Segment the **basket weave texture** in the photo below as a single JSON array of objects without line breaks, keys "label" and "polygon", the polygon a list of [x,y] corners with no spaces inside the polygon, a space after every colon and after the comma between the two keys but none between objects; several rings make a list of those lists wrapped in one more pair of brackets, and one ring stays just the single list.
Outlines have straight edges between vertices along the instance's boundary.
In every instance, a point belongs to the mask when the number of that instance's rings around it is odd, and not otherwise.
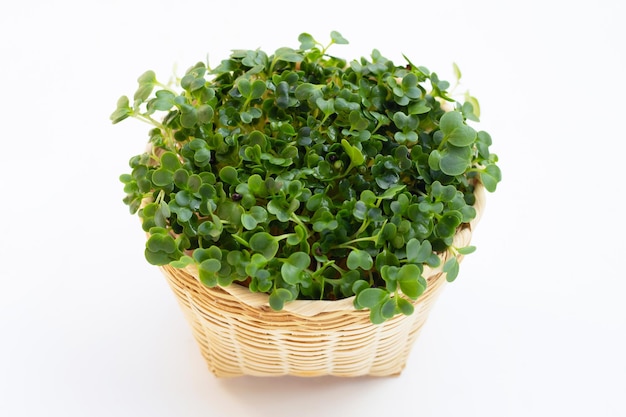
[{"label": "basket weave texture", "polygon": [[[231,377],[244,375],[265,376],[293,375],[307,377],[329,375],[346,377],[399,375],[404,368],[413,345],[436,299],[443,289],[446,280],[441,268],[431,269],[426,267],[423,274],[428,283],[427,290],[414,302],[415,310],[411,316],[399,315],[379,325],[370,323],[369,310],[354,310],[352,297],[336,301],[318,301],[298,300],[286,303],[283,310],[275,311],[270,308],[267,295],[252,292],[236,283],[225,288],[218,287],[210,288],[201,284],[194,268],[179,269],[164,265],[161,269],[174,293],[210,370],[218,377]],[[476,218],[456,233],[453,246],[462,247],[469,245],[473,230],[480,217],[484,203],[484,190],[480,185],[476,190]],[[442,265],[447,255],[442,255]]]}]

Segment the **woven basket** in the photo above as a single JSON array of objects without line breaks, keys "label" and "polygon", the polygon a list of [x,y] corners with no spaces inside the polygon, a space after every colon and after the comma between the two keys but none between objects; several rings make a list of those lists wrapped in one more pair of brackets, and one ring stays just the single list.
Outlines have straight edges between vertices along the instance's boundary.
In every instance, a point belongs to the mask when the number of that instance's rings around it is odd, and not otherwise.
[{"label": "woven basket", "polygon": [[[199,282],[196,270],[190,267],[183,270],[163,265],[162,270],[176,296],[210,370],[218,377],[229,377],[245,375],[266,376],[293,375],[306,377],[328,375],[348,377],[363,376],[386,376],[399,375],[404,368],[413,345],[430,311],[446,280],[441,268],[433,269],[425,268],[424,275],[428,283],[426,291],[414,302],[415,310],[411,316],[399,315],[379,325],[370,323],[369,310],[354,310],[352,297],[336,301],[312,301],[298,300],[286,303],[283,311],[273,311],[269,306],[267,294],[252,293],[246,288],[236,284],[226,287],[208,288]],[[480,217],[484,203],[484,190],[480,185],[476,191],[476,220],[459,230],[454,240],[454,246],[463,247],[469,244],[473,230]],[[447,259],[442,255],[442,264]]]}]

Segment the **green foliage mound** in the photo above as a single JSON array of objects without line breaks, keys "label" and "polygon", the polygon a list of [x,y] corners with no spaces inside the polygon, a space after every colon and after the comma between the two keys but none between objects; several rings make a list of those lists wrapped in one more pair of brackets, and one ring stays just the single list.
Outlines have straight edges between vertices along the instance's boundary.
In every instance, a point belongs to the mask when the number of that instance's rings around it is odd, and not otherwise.
[{"label": "green foliage mound", "polygon": [[[449,251],[454,255],[471,253],[474,247],[458,248],[451,246],[456,230],[475,217],[474,186],[479,181],[492,192],[501,178],[496,155],[490,152],[491,138],[485,131],[476,131],[467,121],[478,122],[478,100],[466,94],[463,103],[454,100],[447,91],[450,85],[428,70],[409,61],[399,67],[375,50],[369,59],[347,61],[327,53],[331,45],[348,43],[338,32],[331,32],[331,41],[325,47],[308,34],[299,35],[300,48],[279,47],[272,55],[259,50],[236,50],[214,69],[201,61],[168,85],[161,83],[151,70],[141,75],[132,101],[124,95],[110,118],[115,124],[129,117],[150,123],[149,150],[130,159],[130,172],[121,176],[126,195],[124,203],[141,218],[143,230],[148,233],[145,255],[150,264],[183,267],[196,264],[201,282],[208,286],[227,286],[237,281],[255,292],[268,293],[271,307],[278,310],[294,299],[333,300],[355,296],[355,308],[368,308],[375,324],[399,314],[411,314],[414,308],[408,299],[416,299],[428,285],[422,275],[425,265],[438,266],[440,252]],[[443,266],[450,281],[458,274],[458,259],[454,256]]]}]

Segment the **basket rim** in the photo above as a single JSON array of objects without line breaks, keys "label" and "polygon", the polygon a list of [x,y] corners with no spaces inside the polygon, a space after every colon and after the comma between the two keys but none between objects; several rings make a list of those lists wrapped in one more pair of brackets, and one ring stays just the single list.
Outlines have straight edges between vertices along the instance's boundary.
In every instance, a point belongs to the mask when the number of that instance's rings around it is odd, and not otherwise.
[{"label": "basket rim", "polygon": [[[283,311],[302,316],[311,317],[326,312],[335,312],[354,308],[354,296],[350,297],[334,300],[294,300],[287,303],[283,306]],[[476,210],[476,217],[469,223],[460,228],[455,235],[453,241],[453,247],[463,247],[469,245],[474,230],[482,215],[486,201],[485,190],[481,182],[476,182],[474,193],[476,200],[473,206]],[[269,308],[269,294],[251,292],[248,288],[233,281],[229,286],[212,288],[212,290],[224,291],[240,302],[254,308]],[[439,256],[442,261],[437,268],[432,268],[425,264],[423,274],[429,283],[443,276],[442,266],[449,258],[449,252],[445,252]],[[183,270],[199,281],[198,271],[196,265],[189,265]],[[162,270],[167,273],[164,266]]]}]

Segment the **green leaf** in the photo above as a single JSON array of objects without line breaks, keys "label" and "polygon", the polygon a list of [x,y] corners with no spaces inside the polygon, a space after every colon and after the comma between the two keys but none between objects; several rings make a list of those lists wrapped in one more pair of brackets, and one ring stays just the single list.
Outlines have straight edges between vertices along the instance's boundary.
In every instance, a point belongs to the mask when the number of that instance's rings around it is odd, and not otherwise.
[{"label": "green leaf", "polygon": [[501,180],[501,172],[499,166],[492,164],[488,164],[484,170],[480,171],[480,177],[481,181],[485,187],[486,191],[493,192],[497,189],[497,185]]},{"label": "green leaf", "polygon": [[173,152],[166,152],[162,154],[160,159],[162,168],[172,172],[173,174],[177,169],[181,167],[181,163],[177,155]]},{"label": "green leaf", "polygon": [[462,74],[459,67],[456,63],[453,62],[453,67],[454,75],[457,81],[461,80]]},{"label": "green leaf", "polygon": [[421,276],[421,269],[418,265],[412,264],[404,264],[399,270],[397,276],[398,281],[415,280]]},{"label": "green leaf", "polygon": [[201,223],[198,227],[197,232],[200,236],[207,237],[215,239],[219,238],[223,230],[223,227],[220,219],[215,216],[214,215],[212,220],[207,220]]},{"label": "green leaf", "polygon": [[336,31],[332,31],[331,34],[331,38],[334,43],[339,44],[347,44],[349,43],[340,33]]},{"label": "green leaf", "polygon": [[303,270],[309,267],[311,261],[310,257],[307,253],[301,252],[295,252],[289,256],[285,262],[296,267],[301,270]]},{"label": "green leaf", "polygon": [[448,141],[449,143],[455,146],[468,146],[474,143],[476,136],[476,131],[472,127],[468,126],[463,126],[456,129],[448,135]]},{"label": "green leaf", "polygon": [[[272,287],[272,281],[268,278],[269,276],[269,272],[265,270],[261,270],[258,274],[259,275],[264,275],[260,277],[258,276],[256,278],[256,291],[263,292],[268,292]],[[251,284],[252,287],[252,283],[253,284],[255,280],[253,280]]]},{"label": "green leaf", "polygon": [[298,39],[300,42],[300,49],[305,50],[307,50],[313,48],[316,44],[315,40],[314,39],[310,34],[306,33],[303,33],[299,35]]},{"label": "green leaf", "polygon": [[190,106],[183,106],[181,110],[180,121],[181,125],[185,128],[193,128],[196,124],[198,120],[197,108]]},{"label": "green leaf", "polygon": [[300,284],[303,273],[303,270],[295,266],[288,263],[283,263],[281,270],[281,275],[283,279],[287,284],[293,285]]},{"label": "green leaf", "polygon": [[435,181],[432,185],[431,191],[434,198],[439,201],[446,203],[451,202],[456,198],[457,194],[457,189],[453,185],[449,185],[443,186],[439,181]]},{"label": "green leaf", "polygon": [[475,140],[477,135],[475,130],[464,123],[463,116],[460,112],[454,111],[450,111],[443,115],[440,120],[440,128],[448,142],[453,145],[459,147],[463,147],[471,145]]},{"label": "green leaf", "polygon": [[249,189],[255,196],[260,197],[265,197],[268,195],[268,191],[264,181],[261,176],[257,174],[252,174],[248,179],[248,185]]},{"label": "green leaf", "polygon": [[144,253],[145,257],[149,264],[157,266],[166,265],[172,260],[169,254],[162,252],[152,252],[146,249]]},{"label": "green leaf", "polygon": [[311,220],[313,224],[313,230],[317,232],[322,232],[326,230],[335,230],[340,225],[327,207],[321,206],[315,213]]},{"label": "green leaf", "polygon": [[131,109],[118,108],[118,109],[113,112],[110,116],[110,120],[111,120],[113,124],[119,123],[121,121],[129,117],[131,113]]},{"label": "green leaf", "polygon": [[274,55],[276,60],[280,60],[294,63],[303,61],[303,56],[301,55],[291,48],[285,47],[277,49]]},{"label": "green leaf", "polygon": [[385,267],[399,266],[400,264],[398,257],[390,250],[385,249],[376,256],[375,261],[376,269],[380,271]]},{"label": "green leaf", "polygon": [[315,102],[318,108],[323,112],[325,116],[328,116],[334,113],[335,113],[334,103],[334,99],[325,100],[324,98],[320,97],[318,98],[317,98]]},{"label": "green leaf", "polygon": [[137,103],[141,103],[145,101],[150,95],[153,89],[153,85],[149,84],[142,84],[144,85],[140,85],[134,94],[134,101]]},{"label": "green leaf", "polygon": [[[173,174],[173,178],[174,184],[178,187],[182,189],[187,187],[187,183],[189,178],[189,172],[183,169],[176,169],[174,173]],[[169,161],[165,163],[169,164]]]},{"label": "green leaf", "polygon": [[211,155],[211,151],[207,148],[203,148],[196,151],[193,156],[193,159],[196,165],[203,167],[210,163]]},{"label": "green leaf", "polygon": [[241,222],[244,227],[248,230],[253,230],[258,224],[257,220],[250,214],[246,213],[243,213],[241,217]]},{"label": "green leaf", "polygon": [[266,85],[264,81],[260,80],[256,80],[252,83],[251,92],[249,96],[249,99],[258,99],[262,97],[266,90]]},{"label": "green leaf", "polygon": [[387,319],[383,316],[382,312],[382,308],[383,304],[382,303],[378,305],[377,305],[370,309],[370,320],[373,324],[378,325],[376,324],[381,324]]},{"label": "green leaf", "polygon": [[199,106],[197,110],[197,114],[198,122],[202,124],[206,124],[211,122],[213,118],[214,114],[214,111],[212,107],[206,104],[204,104]]},{"label": "green leaf", "polygon": [[417,300],[419,296],[423,293],[425,288],[422,285],[418,280],[416,276],[413,278],[399,279],[398,283],[403,294],[413,300]]},{"label": "green leaf", "polygon": [[459,271],[459,265],[458,261],[456,257],[452,257],[445,262],[443,268],[443,272],[447,273],[446,274],[446,279],[448,282],[452,282],[457,278]]},{"label": "green leaf", "polygon": [[458,253],[464,255],[468,255],[474,252],[475,252],[476,248],[475,246],[468,246],[460,248],[457,249]]},{"label": "green leaf", "polygon": [[282,288],[277,288],[272,291],[269,297],[269,302],[270,306],[273,310],[278,311],[283,310],[285,302],[291,301],[293,297],[292,293],[288,289]]},{"label": "green leaf", "polygon": [[[249,211],[251,215],[252,216],[256,219],[258,223],[265,223],[268,219],[268,214],[266,210],[266,209],[260,206],[252,206]],[[296,230],[297,228],[299,226],[296,226]]]},{"label": "green leaf", "polygon": [[285,109],[289,107],[291,101],[289,94],[289,84],[285,81],[280,81],[276,86],[276,92],[275,96],[276,104],[279,108]]},{"label": "green leaf", "polygon": [[381,195],[377,198],[384,199],[391,199],[395,197],[398,193],[406,188],[406,185],[401,184],[403,185],[397,184],[399,185],[394,185],[390,187]]},{"label": "green leaf", "polygon": [[379,238],[383,243],[388,241],[392,241],[395,237],[397,233],[397,226],[393,223],[386,223],[381,229],[379,233]]},{"label": "green leaf", "polygon": [[137,103],[141,103],[145,101],[150,95],[153,89],[156,82],[156,77],[154,72],[149,70],[142,74],[138,79],[139,86],[134,95],[134,101]]},{"label": "green leaf", "polygon": [[153,252],[161,252],[171,254],[176,251],[176,246],[175,241],[173,237],[169,235],[159,234],[153,234],[148,238],[146,245],[147,249]]},{"label": "green leaf", "polygon": [[[382,265],[380,268],[380,273],[386,284],[386,288],[390,293],[397,291],[397,282],[398,272],[400,268],[398,266],[388,265]],[[377,264],[378,267],[378,261]]]},{"label": "green leaf", "polygon": [[178,260],[170,262],[170,266],[177,268],[182,269],[191,264],[195,263],[194,259],[191,257],[186,255],[184,256],[183,256]]},{"label": "green leaf", "polygon": [[488,159],[490,155],[489,148],[492,144],[492,138],[487,132],[483,131],[479,131],[477,134],[477,139],[476,146],[480,156],[485,159]]},{"label": "green leaf", "polygon": [[[352,285],[352,293],[357,294],[357,295],[362,291],[365,289],[370,287],[369,283],[368,282],[361,279],[357,279]],[[355,303],[358,305],[357,301],[355,297]]]},{"label": "green leaf", "polygon": [[276,254],[279,248],[279,245],[275,237],[266,232],[259,232],[252,236],[249,241],[250,247],[253,251],[258,252],[264,256],[268,260],[273,258]]},{"label": "green leaf", "polygon": [[239,184],[238,174],[236,168],[235,168],[231,166],[224,166],[219,172],[219,176],[222,181],[226,183],[231,185],[235,185]]},{"label": "green leaf", "polygon": [[[196,174],[193,174],[188,177],[186,182],[187,184],[187,189],[192,193],[202,193],[201,189],[203,188],[203,181],[202,177]],[[212,186],[206,185],[206,187],[210,187]]]},{"label": "green leaf", "polygon": [[472,120],[478,121],[479,118],[481,113],[480,110],[480,105],[478,100],[474,97],[469,94],[469,92],[466,92],[465,97],[465,101],[467,102],[463,105],[467,104],[471,105],[472,109],[472,112],[475,117],[476,118]]},{"label": "green leaf", "polygon": [[167,111],[171,109],[175,104],[175,96],[172,92],[165,90],[160,90],[155,93],[156,98],[150,102],[151,107],[155,110],[163,111]]},{"label": "green leaf", "polygon": [[252,86],[250,82],[247,78],[238,78],[237,84],[237,88],[242,97],[248,98],[250,97],[252,90]]},{"label": "green leaf", "polygon": [[189,192],[185,190],[182,190],[176,193],[174,198],[176,202],[179,206],[189,206],[189,205],[193,199],[193,196]]},{"label": "green leaf", "polygon": [[342,139],[341,144],[344,149],[350,158],[352,165],[356,167],[362,165],[365,161],[365,157],[361,151],[357,148],[349,143],[346,139]]},{"label": "green leaf", "polygon": [[155,186],[160,187],[164,187],[168,185],[173,183],[174,179],[174,173],[164,168],[159,168],[153,172],[152,177],[152,181]]},{"label": "green leaf", "polygon": [[145,72],[139,77],[138,76],[137,82],[140,84],[155,84],[157,80],[156,79],[156,75],[154,71],[150,70],[149,70]]},{"label": "green leaf", "polygon": [[380,313],[383,318],[388,319],[392,318],[395,314],[396,310],[396,301],[392,298],[388,299],[382,304]]},{"label": "green leaf", "polygon": [[420,242],[417,238],[412,238],[407,242],[406,247],[407,260],[410,262],[420,264],[425,262],[430,256],[433,252],[431,243],[427,240]]},{"label": "green leaf", "polygon": [[190,208],[186,207],[182,207],[177,204],[175,200],[174,201],[170,201],[169,205],[170,210],[177,215],[177,218],[179,222],[184,222],[182,223],[189,221],[193,216],[193,212]]},{"label": "green leaf", "polygon": [[180,253],[177,249],[176,242],[172,236],[168,234],[166,230],[158,228],[150,228],[150,236],[146,242],[146,248],[144,253],[147,261],[153,265],[164,265],[178,258]]},{"label": "green leaf", "polygon": [[442,155],[441,154],[438,150],[434,150],[429,154],[428,159],[428,165],[431,170],[438,171],[440,170],[440,164]]},{"label": "green leaf", "polygon": [[115,124],[129,117],[133,110],[130,107],[129,100],[127,96],[123,96],[118,99],[116,110],[110,115],[110,119],[114,125]]},{"label": "green leaf", "polygon": [[271,214],[275,215],[279,221],[284,222],[289,221],[291,214],[290,208],[290,204],[286,200],[282,199],[273,199],[268,202],[267,207],[267,211]]},{"label": "green leaf", "polygon": [[443,114],[440,120],[439,125],[442,132],[447,135],[454,131],[456,129],[464,124],[463,117],[461,113],[457,111],[450,111]]},{"label": "green leaf", "polygon": [[453,236],[458,228],[462,222],[463,218],[461,213],[457,211],[448,211],[441,216],[435,227],[435,232],[438,237],[444,238]]},{"label": "green leaf", "polygon": [[303,83],[297,86],[295,91],[295,95],[298,100],[305,101],[310,99],[308,98],[314,98],[321,97],[322,94],[319,87],[313,84],[309,83]]},{"label": "green leaf", "polygon": [[202,99],[207,99],[206,93],[207,94],[213,91],[213,90],[208,89],[204,89],[204,88],[207,84],[206,80],[203,76],[199,75],[197,77],[192,80],[188,87],[188,91],[196,93],[200,91],[205,94],[202,95]]},{"label": "green leaf", "polygon": [[376,195],[370,190],[365,190],[361,193],[360,198],[360,200],[364,202],[368,207],[370,207],[374,205],[376,201]]},{"label": "green leaf", "polygon": [[[290,235],[292,245],[295,245],[302,242],[305,242],[308,236],[307,237],[307,232],[305,228],[301,225],[297,225],[293,228],[295,233],[291,236]],[[290,240],[289,238],[288,241]]]},{"label": "green leaf", "polygon": [[353,210],[353,216],[358,220],[365,220],[366,215],[368,210],[366,204],[362,201],[357,201]]},{"label": "green leaf", "polygon": [[217,246],[212,246],[208,248],[198,248],[193,251],[193,258],[197,263],[201,263],[206,260],[211,259],[216,259],[221,261],[222,257],[221,251]]},{"label": "green leaf", "polygon": [[385,301],[388,297],[388,293],[386,291],[379,288],[366,288],[359,292],[357,296],[357,301],[359,305],[365,308],[372,308],[380,304]]},{"label": "green leaf", "polygon": [[362,268],[364,270],[370,270],[373,266],[373,260],[371,256],[368,252],[362,250],[354,249],[349,253],[347,260],[347,265],[349,269],[354,270],[358,268]]},{"label": "green leaf", "polygon": [[394,138],[398,143],[402,144],[406,142],[413,143],[417,142],[418,140],[418,136],[416,132],[410,131],[408,132],[397,132],[394,134]]},{"label": "green leaf", "polygon": [[217,284],[217,274],[221,268],[221,262],[216,259],[207,259],[198,265],[199,277],[200,281],[205,285],[209,287],[215,287]]},{"label": "green leaf", "polygon": [[479,120],[478,116],[474,113],[474,108],[472,103],[467,101],[462,105],[461,110],[465,118],[473,121],[478,122]]},{"label": "green leaf", "polygon": [[303,272],[309,265],[311,260],[309,255],[303,252],[296,252],[292,254],[286,259],[281,268],[281,274],[283,278],[288,284],[293,285],[300,283],[303,277]]},{"label": "green leaf", "polygon": [[395,297],[396,303],[399,311],[403,314],[407,316],[412,315],[414,312],[414,305],[407,300],[401,297]]},{"label": "green leaf", "polygon": [[417,115],[427,113],[431,110],[431,108],[427,103],[425,100],[420,100],[420,101],[410,104],[408,108],[408,113],[411,115]]},{"label": "green leaf", "polygon": [[252,277],[257,277],[262,276],[268,271],[262,270],[267,264],[268,261],[262,254],[256,253],[250,257],[250,262],[245,265],[245,270],[246,274]]},{"label": "green leaf", "polygon": [[442,151],[439,163],[441,171],[448,175],[453,176],[461,175],[470,167],[472,155],[471,147],[462,147],[450,146]]}]

